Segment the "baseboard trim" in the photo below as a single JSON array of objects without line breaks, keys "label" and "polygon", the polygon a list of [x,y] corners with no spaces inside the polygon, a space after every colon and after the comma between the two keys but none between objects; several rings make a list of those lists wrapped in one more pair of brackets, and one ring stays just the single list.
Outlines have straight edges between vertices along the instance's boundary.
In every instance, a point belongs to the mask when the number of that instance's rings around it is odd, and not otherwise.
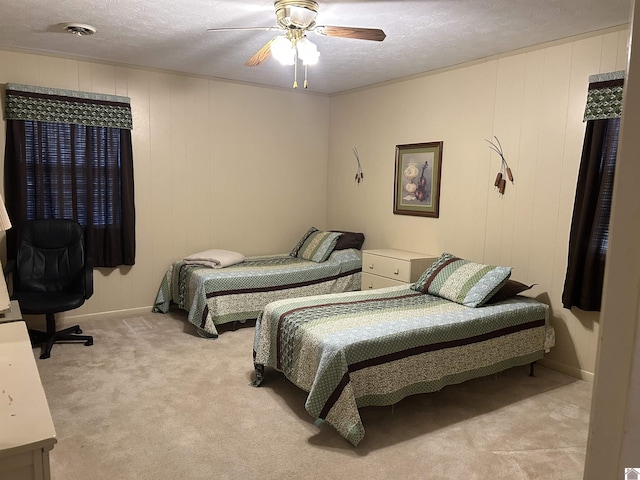
[{"label": "baseboard trim", "polygon": [[544,358],[538,361],[539,364],[546,367],[560,372],[588,382],[593,383],[594,379],[594,374],[585,370],[581,369],[559,362],[546,358]]},{"label": "baseboard trim", "polygon": [[120,316],[124,317],[151,313],[153,306],[146,306],[144,307],[139,307],[119,310],[75,315],[66,315],[58,317],[58,328],[70,326],[82,321],[98,320],[114,316]]}]

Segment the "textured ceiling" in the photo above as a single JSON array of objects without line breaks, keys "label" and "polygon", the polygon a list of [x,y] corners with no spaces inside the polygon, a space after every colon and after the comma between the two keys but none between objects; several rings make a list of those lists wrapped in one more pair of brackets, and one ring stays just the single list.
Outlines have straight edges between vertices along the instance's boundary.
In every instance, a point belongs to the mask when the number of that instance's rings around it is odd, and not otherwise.
[{"label": "textured ceiling", "polygon": [[[309,68],[309,90],[324,93],[335,93],[420,73],[554,40],[625,24],[630,21],[630,0],[425,0],[403,1],[363,0],[319,0],[318,24],[378,28],[385,30],[387,38],[382,42],[309,35],[321,53],[319,64]],[[276,25],[273,0],[0,0],[0,48],[22,49],[175,71],[271,86],[290,87],[293,76],[293,67],[280,66],[272,57],[258,67],[247,67],[243,63],[279,32],[258,31],[207,32],[208,28],[248,26],[268,27]],[[70,22],[89,24],[98,29],[94,36],[79,37],[64,32],[61,26]]]}]

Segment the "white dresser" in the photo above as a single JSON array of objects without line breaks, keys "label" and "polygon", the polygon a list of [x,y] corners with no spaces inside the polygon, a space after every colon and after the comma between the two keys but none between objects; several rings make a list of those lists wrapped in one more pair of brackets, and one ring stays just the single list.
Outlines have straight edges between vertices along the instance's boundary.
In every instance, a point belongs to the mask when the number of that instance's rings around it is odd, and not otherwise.
[{"label": "white dresser", "polygon": [[56,442],[55,432],[47,401],[37,368],[26,325],[22,320],[6,323],[0,323],[0,480],[50,480],[49,453]]},{"label": "white dresser", "polygon": [[381,288],[406,284],[415,282],[420,276],[438,257],[438,256],[392,249],[372,249],[368,250],[363,250],[362,279],[361,289],[364,290]]}]

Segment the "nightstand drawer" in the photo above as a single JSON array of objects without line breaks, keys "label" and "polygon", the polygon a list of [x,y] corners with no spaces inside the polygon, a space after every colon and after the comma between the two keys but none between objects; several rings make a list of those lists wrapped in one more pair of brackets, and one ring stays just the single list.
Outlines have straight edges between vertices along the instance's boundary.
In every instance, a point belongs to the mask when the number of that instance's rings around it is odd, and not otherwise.
[{"label": "nightstand drawer", "polygon": [[363,274],[367,273],[384,277],[406,283],[410,282],[411,270],[411,263],[408,261],[396,258],[374,255],[364,252],[363,253]]},{"label": "nightstand drawer", "polygon": [[403,285],[407,285],[406,282],[399,281],[384,277],[366,273],[362,273],[362,279],[361,290],[375,289]]}]

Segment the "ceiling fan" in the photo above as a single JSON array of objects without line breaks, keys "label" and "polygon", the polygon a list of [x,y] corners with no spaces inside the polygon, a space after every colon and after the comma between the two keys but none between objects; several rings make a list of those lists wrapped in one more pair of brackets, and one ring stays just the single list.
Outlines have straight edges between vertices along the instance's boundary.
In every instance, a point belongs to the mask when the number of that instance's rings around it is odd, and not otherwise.
[{"label": "ceiling fan", "polygon": [[306,37],[309,31],[320,35],[376,41],[383,41],[386,35],[382,29],[354,27],[332,26],[316,26],[316,18],[318,11],[318,3],[313,0],[277,0],[274,5],[277,22],[277,26],[263,27],[238,27],[212,28],[207,30],[212,32],[221,31],[253,30],[270,31],[280,31],[285,32],[271,39],[244,64],[251,67],[260,65],[272,55],[284,65],[294,65],[294,79],[293,88],[297,88],[297,64],[300,59],[305,67],[304,88],[307,88],[307,66],[314,64],[318,61],[319,53],[316,46]]}]

